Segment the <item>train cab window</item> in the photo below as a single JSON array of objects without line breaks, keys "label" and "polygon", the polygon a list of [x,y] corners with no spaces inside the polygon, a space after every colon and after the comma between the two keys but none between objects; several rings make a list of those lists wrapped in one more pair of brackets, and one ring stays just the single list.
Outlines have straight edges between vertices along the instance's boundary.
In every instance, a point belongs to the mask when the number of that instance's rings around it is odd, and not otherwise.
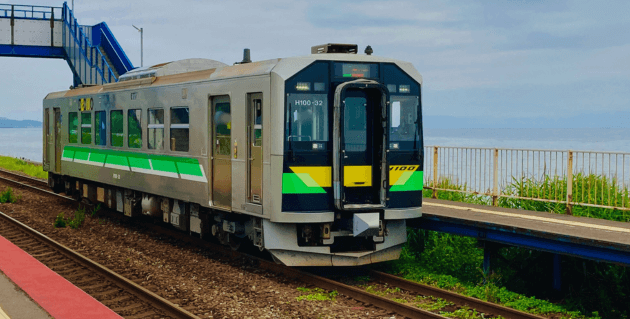
[{"label": "train cab window", "polygon": [[176,107],[171,109],[170,127],[171,149],[173,151],[188,152],[189,148],[189,107]]},{"label": "train cab window", "polygon": [[142,148],[142,133],[141,120],[142,110],[138,109],[132,109],[128,111],[128,148]]},{"label": "train cab window", "polygon": [[123,120],[124,122],[123,114],[123,110],[114,110],[116,111],[111,111],[110,116],[110,134],[111,146],[118,147],[123,147],[124,143],[124,135],[123,131],[124,127]]},{"label": "train cab window", "polygon": [[78,143],[78,119],[77,112],[69,112],[68,118],[68,126],[69,138],[68,142],[71,143]]},{"label": "train cab window", "polygon": [[82,112],[81,115],[81,144],[91,144],[92,142],[92,113],[90,112]]},{"label": "train cab window", "polygon": [[[327,142],[329,138],[328,135],[329,128],[328,119],[328,100],[326,94],[290,94],[287,99],[286,131],[287,133],[286,140],[291,143],[292,147],[296,147],[299,149],[303,147],[310,149],[314,141],[323,142]],[[301,142],[309,142],[307,143],[299,143]]]},{"label": "train cab window", "polygon": [[390,133],[390,149],[413,149],[415,140],[416,144],[416,148],[419,147],[418,142],[420,141],[421,137],[419,118],[419,98],[416,96],[391,96]]},{"label": "train cab window", "polygon": [[148,148],[153,149],[162,150],[164,142],[164,109],[148,109],[148,126],[147,130]]},{"label": "train cab window", "polygon": [[96,111],[95,114],[95,145],[99,145],[104,146],[107,144],[106,137],[106,115],[105,111]]}]

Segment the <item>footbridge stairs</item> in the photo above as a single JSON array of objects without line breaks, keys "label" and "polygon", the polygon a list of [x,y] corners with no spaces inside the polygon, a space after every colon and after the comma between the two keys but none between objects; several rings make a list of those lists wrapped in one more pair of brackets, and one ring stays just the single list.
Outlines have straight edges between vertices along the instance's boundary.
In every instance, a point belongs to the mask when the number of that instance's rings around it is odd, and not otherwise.
[{"label": "footbridge stairs", "polygon": [[0,56],[18,57],[51,58],[65,59],[73,73],[73,85],[99,85],[118,81],[119,76],[134,68],[131,62],[122,49],[105,22],[90,26],[80,25],[65,1],[62,7],[55,7],[8,4],[0,4]]}]

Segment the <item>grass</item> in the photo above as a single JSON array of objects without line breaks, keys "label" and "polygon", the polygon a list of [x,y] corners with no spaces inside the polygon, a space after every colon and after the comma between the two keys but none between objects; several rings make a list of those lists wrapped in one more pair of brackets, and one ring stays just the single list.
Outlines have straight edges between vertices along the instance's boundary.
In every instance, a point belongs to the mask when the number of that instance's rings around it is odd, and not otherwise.
[{"label": "grass", "polygon": [[42,179],[48,179],[48,173],[44,171],[42,166],[29,163],[23,160],[14,158],[12,157],[0,156],[0,167],[7,170],[14,171],[18,171],[30,176]]},{"label": "grass", "polygon": [[311,288],[298,287],[297,290],[304,293],[309,293],[295,298],[298,301],[306,300],[309,301],[334,301],[336,296],[338,295],[338,292],[336,291],[327,292],[327,291],[320,288],[315,288],[309,289]]},{"label": "grass", "polygon": [[[408,229],[408,240],[399,260],[384,265],[392,273],[398,273],[408,279],[455,291],[463,294],[536,314],[558,314],[562,318],[630,318],[630,306],[627,299],[630,294],[630,268],[565,256],[562,257],[562,292],[554,292],[551,288],[551,254],[517,247],[501,247],[492,262],[492,272],[489,276],[482,272],[483,254],[478,239],[418,229]],[[628,208],[628,189],[617,186],[617,180],[596,175],[576,174],[573,179],[573,198],[594,204],[605,205],[615,204]],[[543,180],[526,179],[515,180],[502,192],[508,195],[549,199],[566,199],[566,178],[546,176]],[[499,198],[498,206],[503,207],[566,214],[566,205],[561,203],[551,203],[522,199]],[[630,213],[618,210],[573,205],[573,215],[625,222],[630,221]],[[436,197],[440,199],[486,205],[492,205],[490,196],[444,191],[437,191]],[[438,188],[466,190],[467,185],[458,185],[449,180],[442,180]],[[476,318],[477,314],[469,310],[443,315],[459,318]],[[433,194],[431,190],[424,190],[423,195],[430,198]],[[559,300],[556,304],[545,299]]]}]

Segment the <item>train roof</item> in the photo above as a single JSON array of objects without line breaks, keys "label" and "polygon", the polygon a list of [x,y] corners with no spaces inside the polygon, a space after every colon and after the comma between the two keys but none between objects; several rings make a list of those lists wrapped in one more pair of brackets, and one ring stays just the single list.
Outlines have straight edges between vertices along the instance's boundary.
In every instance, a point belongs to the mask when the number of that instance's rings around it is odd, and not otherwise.
[{"label": "train roof", "polygon": [[339,53],[327,53],[325,54],[312,54],[304,56],[276,59],[229,65],[211,59],[189,59],[170,62],[132,70],[121,76],[119,82],[96,86],[91,86],[51,93],[47,95],[45,99],[50,99],[102,93],[126,89],[133,89],[181,83],[223,79],[262,75],[273,73],[284,79],[289,78],[315,61],[329,60],[334,61],[369,62],[377,62],[394,63],[422,85],[422,77],[411,63],[389,58],[370,55]]}]

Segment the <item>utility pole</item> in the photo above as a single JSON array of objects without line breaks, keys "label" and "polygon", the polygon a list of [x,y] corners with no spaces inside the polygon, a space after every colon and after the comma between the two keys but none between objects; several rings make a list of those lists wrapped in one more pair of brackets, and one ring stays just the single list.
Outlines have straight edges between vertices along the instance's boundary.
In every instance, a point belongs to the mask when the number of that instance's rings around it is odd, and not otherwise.
[{"label": "utility pole", "polygon": [[143,28],[139,28],[134,25],[132,25],[135,29],[139,31],[141,35],[141,67],[143,67]]}]

